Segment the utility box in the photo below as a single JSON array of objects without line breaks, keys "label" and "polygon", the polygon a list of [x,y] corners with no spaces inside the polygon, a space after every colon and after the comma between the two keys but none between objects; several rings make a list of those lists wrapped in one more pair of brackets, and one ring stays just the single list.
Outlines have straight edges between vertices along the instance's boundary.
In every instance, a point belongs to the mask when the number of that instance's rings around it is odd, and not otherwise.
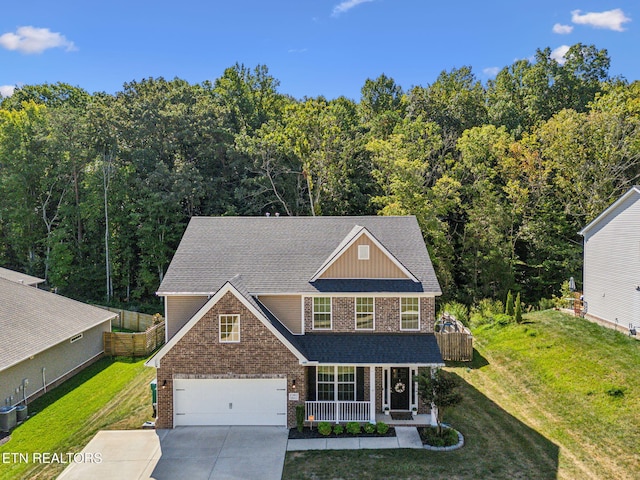
[{"label": "utility box", "polygon": [[28,409],[27,405],[21,405],[16,407],[16,413],[17,421],[18,423],[22,422],[26,420],[28,416]]},{"label": "utility box", "polygon": [[157,413],[157,379],[155,379],[150,382],[150,386],[152,395],[152,397],[153,417],[155,418]]},{"label": "utility box", "polygon": [[15,427],[17,423],[17,416],[15,407],[0,407],[0,431],[7,432],[11,431]]}]

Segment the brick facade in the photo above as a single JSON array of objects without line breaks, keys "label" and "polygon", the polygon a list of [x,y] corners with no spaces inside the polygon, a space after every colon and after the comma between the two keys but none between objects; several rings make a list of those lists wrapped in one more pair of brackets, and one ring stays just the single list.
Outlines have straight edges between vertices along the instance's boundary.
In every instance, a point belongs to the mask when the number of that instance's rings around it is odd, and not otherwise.
[{"label": "brick facade", "polygon": [[[156,428],[173,428],[173,378],[287,378],[288,393],[295,391],[299,393],[301,401],[306,397],[304,368],[293,353],[229,291],[191,328],[161,360],[157,373],[158,391],[158,417],[156,421]],[[220,314],[240,314],[240,343],[219,343],[219,318]],[[287,426],[295,427],[295,407],[300,401],[287,401]],[[292,379],[296,379],[296,390],[292,390]],[[166,379],[166,388],[161,388]]]},{"label": "brick facade", "polygon": [[[384,333],[403,333],[400,328],[400,297],[375,297],[375,328],[373,332]],[[332,315],[332,332],[355,332],[355,297],[336,296],[331,299]],[[420,328],[419,333],[433,333],[435,320],[435,297],[420,297]],[[305,333],[313,333],[313,297],[304,297],[304,317]],[[361,333],[372,332],[371,330],[356,330]],[[405,331],[409,333],[416,333],[416,331]]]}]

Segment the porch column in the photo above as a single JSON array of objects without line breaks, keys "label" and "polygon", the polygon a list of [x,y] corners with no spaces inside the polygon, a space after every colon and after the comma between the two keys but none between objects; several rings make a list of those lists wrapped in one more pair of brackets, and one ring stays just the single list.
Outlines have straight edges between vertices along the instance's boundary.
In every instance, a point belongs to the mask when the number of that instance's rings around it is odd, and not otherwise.
[{"label": "porch column", "polygon": [[369,404],[370,402],[370,417],[369,422],[375,425],[376,421],[376,413],[375,409],[376,399],[375,371],[375,366],[370,366],[370,381],[369,379],[370,386],[369,393],[370,399]]},{"label": "porch column", "polygon": [[[430,410],[430,425],[435,427],[438,424],[437,419],[438,412],[437,408],[434,403],[431,403]],[[437,367],[431,367],[430,370],[431,378],[433,378],[437,369]]]}]

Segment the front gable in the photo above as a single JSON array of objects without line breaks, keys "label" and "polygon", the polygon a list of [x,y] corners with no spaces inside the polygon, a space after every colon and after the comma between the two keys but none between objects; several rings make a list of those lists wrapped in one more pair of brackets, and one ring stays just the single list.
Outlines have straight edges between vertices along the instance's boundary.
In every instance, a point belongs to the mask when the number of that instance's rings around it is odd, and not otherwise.
[{"label": "front gable", "polygon": [[322,266],[318,269],[310,281],[313,282],[320,279],[400,279],[418,282],[417,278],[383,245],[364,227],[356,226],[352,230],[325,261]]}]

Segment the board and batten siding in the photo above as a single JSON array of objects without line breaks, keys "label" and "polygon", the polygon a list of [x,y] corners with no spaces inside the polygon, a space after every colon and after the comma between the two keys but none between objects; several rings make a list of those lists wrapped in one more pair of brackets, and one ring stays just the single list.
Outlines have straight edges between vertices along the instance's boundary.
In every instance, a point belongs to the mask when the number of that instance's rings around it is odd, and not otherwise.
[{"label": "board and batten siding", "polygon": [[626,327],[631,323],[640,326],[640,291],[635,289],[640,286],[640,194],[634,192],[595,224],[584,231],[584,265],[583,269],[584,299],[587,303],[587,314]]},{"label": "board and batten siding", "polygon": [[[351,279],[358,278],[366,279],[379,278],[389,279],[402,278],[407,278],[407,275],[379,248],[364,234],[358,239],[346,250],[336,260],[320,277],[324,279],[347,278]],[[358,245],[369,245],[369,260],[358,260]]]},{"label": "board and batten siding", "polygon": [[208,300],[207,295],[172,295],[166,297],[165,319],[166,325],[166,336],[165,341],[170,340],[200,309]]},{"label": "board and batten siding", "polygon": [[294,334],[302,334],[302,298],[298,295],[264,295],[258,297],[258,300],[272,313]]}]

